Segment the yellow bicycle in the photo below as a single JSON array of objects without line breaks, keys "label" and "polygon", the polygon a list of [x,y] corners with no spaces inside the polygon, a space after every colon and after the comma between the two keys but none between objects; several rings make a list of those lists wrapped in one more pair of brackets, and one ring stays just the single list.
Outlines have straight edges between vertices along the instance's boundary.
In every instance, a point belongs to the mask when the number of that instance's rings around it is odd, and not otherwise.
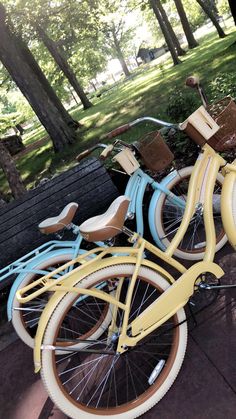
[{"label": "yellow bicycle", "polygon": [[[92,419],[99,417],[130,419],[142,415],[162,398],[174,382],[184,359],[187,341],[187,328],[185,312],[183,308],[196,290],[206,292],[222,287],[209,280],[208,273],[220,279],[224,272],[214,261],[216,238],[213,217],[213,193],[218,171],[222,169],[225,178],[222,189],[221,202],[221,214],[225,231],[232,246],[236,249],[236,160],[230,165],[212,148],[222,148],[228,140],[224,139],[214,121],[201,107],[182,125],[192,138],[202,146],[202,152],[195,164],[190,180],[183,220],[169,247],[163,252],[144,239],[123,226],[130,199],[124,196],[116,199],[106,213],[88,220],[79,227],[84,238],[90,241],[105,240],[123,232],[129,236],[130,247],[98,248],[78,257],[79,267],[56,280],[47,275],[17,292],[17,297],[22,304],[46,291],[53,291],[52,297],[41,315],[35,341],[34,355],[35,371],[41,370],[42,379],[50,396],[57,406],[71,418]],[[186,231],[196,209],[203,215],[206,234],[206,245],[204,259],[187,269],[172,257]],[[144,257],[148,251],[158,258],[159,264]],[[236,140],[235,132],[231,132],[229,147],[235,146]],[[59,268],[53,275],[69,266],[73,261]],[[162,261],[170,266],[172,274],[163,266]],[[85,260],[90,253],[97,256]]]}]

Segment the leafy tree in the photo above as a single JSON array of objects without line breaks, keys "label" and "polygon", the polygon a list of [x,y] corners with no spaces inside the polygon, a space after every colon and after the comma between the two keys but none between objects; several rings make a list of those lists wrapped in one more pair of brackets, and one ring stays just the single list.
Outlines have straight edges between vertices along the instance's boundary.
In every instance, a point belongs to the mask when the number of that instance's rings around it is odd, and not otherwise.
[{"label": "leafy tree", "polygon": [[149,3],[156,17],[159,24],[164,37],[167,45],[171,54],[174,65],[180,64],[181,62],[178,57],[170,34],[163,19],[160,11],[160,7],[161,3],[160,0],[149,0]]},{"label": "leafy tree", "polygon": [[196,0],[206,14],[212,22],[214,26],[215,26],[220,38],[224,38],[226,35],[220,25],[218,21],[215,13],[212,7],[212,4],[207,2],[208,1],[200,0]]},{"label": "leafy tree", "polygon": [[[68,27],[71,31],[71,22],[75,14],[79,18],[71,1],[60,1],[60,3],[53,3],[47,0],[34,0],[34,7],[32,7],[32,1],[26,0],[19,0],[17,5],[11,5],[11,13],[14,17],[17,29],[23,32],[26,38],[38,37],[44,44],[70,83],[73,87],[80,98],[85,110],[86,109],[93,105],[88,99],[83,89],[67,59],[66,52],[62,49],[66,45],[68,48],[68,43],[72,42],[75,37],[74,29],[70,34]],[[84,14],[80,12],[80,17]]]},{"label": "leafy tree", "polygon": [[[229,1],[227,0],[218,0],[217,3],[217,8],[219,12],[220,15],[229,14],[230,12],[230,8],[229,3],[230,5],[230,0]],[[235,6],[235,16],[236,14],[236,4]],[[231,2],[234,3],[235,5],[235,2]]]},{"label": "leafy tree", "polygon": [[27,47],[20,37],[15,34],[7,16],[3,5],[0,2],[0,59],[18,86],[29,102],[52,139],[55,151],[61,150],[66,144],[70,144],[76,137],[75,130],[78,126],[66,111],[52,89],[37,63]]},{"label": "leafy tree", "polygon": [[174,0],[175,5],[179,15],[184,32],[190,49],[194,48],[199,45],[198,44],[194,37],[184,8],[183,4],[181,0]]},{"label": "leafy tree", "polygon": [[44,30],[42,26],[37,25],[37,31],[40,38],[48,49],[56,62],[65,75],[79,97],[83,105],[84,109],[91,108],[92,104],[87,97],[73,70],[69,64],[62,50],[58,47],[57,43],[50,38]]},{"label": "leafy tree", "polygon": [[98,23],[100,31],[100,35],[104,37],[104,43],[103,52],[108,55],[119,60],[125,76],[129,76],[130,74],[125,58],[126,53],[128,48],[127,47],[131,41],[134,35],[134,27],[130,27],[127,25],[125,17],[126,17],[127,9],[124,1],[111,1],[107,0],[109,1],[105,1],[99,5],[98,14]]},{"label": "leafy tree", "polygon": [[181,48],[180,43],[168,18],[164,8],[161,2],[159,2],[159,9],[161,13],[163,20],[170,35],[173,43],[175,47],[177,54],[180,56],[185,54],[185,51]]}]

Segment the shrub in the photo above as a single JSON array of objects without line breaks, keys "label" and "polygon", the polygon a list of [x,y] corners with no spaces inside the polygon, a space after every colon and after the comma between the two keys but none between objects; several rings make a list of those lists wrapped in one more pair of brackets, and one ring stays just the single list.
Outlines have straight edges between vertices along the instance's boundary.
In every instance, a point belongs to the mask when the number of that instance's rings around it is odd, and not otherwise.
[{"label": "shrub", "polygon": [[178,89],[168,97],[168,105],[166,111],[167,115],[174,121],[172,122],[181,122],[185,120],[190,114],[200,106],[199,99],[195,93],[191,91],[185,91]]},{"label": "shrub", "polygon": [[233,73],[219,73],[215,79],[210,83],[211,95],[212,99],[214,100],[218,100],[225,96],[232,96],[232,98],[236,99],[236,76],[235,72]]}]

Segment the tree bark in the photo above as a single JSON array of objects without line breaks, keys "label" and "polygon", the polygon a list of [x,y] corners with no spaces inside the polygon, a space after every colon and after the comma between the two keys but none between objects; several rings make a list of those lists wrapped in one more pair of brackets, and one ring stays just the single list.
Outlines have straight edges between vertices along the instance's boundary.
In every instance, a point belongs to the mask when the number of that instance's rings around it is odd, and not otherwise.
[{"label": "tree bark", "polygon": [[33,55],[27,46],[20,37],[17,37],[17,43],[20,47],[22,55],[23,55],[25,60],[34,72],[36,77],[41,83],[43,88],[47,93],[47,94],[51,99],[63,118],[68,125],[76,129],[82,126],[79,122],[74,120],[66,110],[59,99],[40,67],[35,59]]},{"label": "tree bark", "polygon": [[162,32],[165,39],[167,45],[171,54],[174,65],[177,65],[181,63],[181,62],[178,57],[170,35],[162,18],[159,7],[160,1],[161,0],[149,0],[150,5],[152,8],[157,19]]},{"label": "tree bark", "polygon": [[235,0],[228,0],[232,15],[234,19],[235,24],[236,26],[236,4]]},{"label": "tree bark", "polygon": [[163,19],[172,39],[172,41],[174,45],[177,52],[178,56],[182,56],[186,54],[186,52],[182,48],[178,39],[167,16],[166,12],[160,1],[159,4],[159,9],[161,13]]},{"label": "tree bark", "polygon": [[201,7],[208,17],[209,17],[213,24],[216,28],[217,31],[220,38],[225,38],[223,37],[227,36],[224,32],[219,23],[215,15],[215,14],[209,6],[202,0],[196,0],[197,2]]},{"label": "tree bark", "polygon": [[77,79],[75,74],[62,53],[59,49],[55,41],[54,42],[38,24],[36,28],[40,38],[43,42],[46,47],[49,51],[56,62],[78,95],[83,105],[84,109],[91,108],[92,104],[87,97],[83,89]]},{"label": "tree bark", "polygon": [[15,166],[14,161],[9,152],[4,145],[3,146],[1,139],[0,142],[0,166],[2,169],[6,177],[10,187],[12,194],[15,199],[20,198],[26,191],[23,182],[19,173]]},{"label": "tree bark", "polygon": [[115,49],[117,53],[117,57],[121,65],[123,71],[126,77],[130,76],[130,74],[131,74],[125,61],[124,56],[121,50],[119,42],[116,35],[115,27],[113,26],[112,30],[112,34],[114,43]]},{"label": "tree bark", "polygon": [[52,99],[53,94],[48,95],[48,90],[45,89],[41,79],[37,78],[34,67],[32,67],[32,59],[29,59],[29,53],[26,54],[26,48],[22,49],[22,39],[19,43],[19,39],[10,31],[6,21],[6,15],[4,7],[0,3],[0,59],[8,71],[15,82],[31,105],[42,124],[43,124],[52,140],[55,152],[60,151],[68,144],[72,143],[76,138],[75,128],[65,121],[65,114],[60,112]]},{"label": "tree bark", "polygon": [[174,0],[177,11],[179,15],[184,32],[188,43],[189,48],[192,49],[198,46],[198,44],[194,37],[193,33],[190,26],[188,19],[186,14],[181,0]]}]

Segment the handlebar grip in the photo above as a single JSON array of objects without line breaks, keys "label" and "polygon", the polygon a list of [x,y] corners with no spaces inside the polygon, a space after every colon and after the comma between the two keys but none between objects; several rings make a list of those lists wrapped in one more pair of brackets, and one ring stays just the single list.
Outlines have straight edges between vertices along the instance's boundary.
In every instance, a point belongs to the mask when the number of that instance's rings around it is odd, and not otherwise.
[{"label": "handlebar grip", "polygon": [[94,149],[94,147],[90,148],[82,152],[76,156],[76,160],[79,162],[80,161],[89,155]]},{"label": "handlebar grip", "polygon": [[186,82],[185,82],[187,86],[194,88],[196,88],[199,84],[200,82],[199,77],[195,76],[189,76],[186,80]]},{"label": "handlebar grip", "polygon": [[105,134],[105,138],[111,139],[127,131],[131,128],[130,124],[127,124],[123,125],[113,130],[107,134]]},{"label": "handlebar grip", "polygon": [[110,155],[114,147],[112,144],[110,145],[109,145],[104,149],[100,155],[100,158],[104,160]]}]

